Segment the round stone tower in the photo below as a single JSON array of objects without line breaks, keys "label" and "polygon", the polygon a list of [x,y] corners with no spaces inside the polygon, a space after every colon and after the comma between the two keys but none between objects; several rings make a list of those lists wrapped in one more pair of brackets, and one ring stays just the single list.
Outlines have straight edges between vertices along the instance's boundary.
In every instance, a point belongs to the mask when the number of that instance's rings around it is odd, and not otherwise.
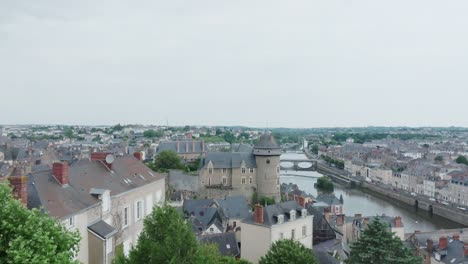
[{"label": "round stone tower", "polygon": [[265,196],[274,198],[276,202],[279,202],[281,198],[280,194],[279,177],[279,172],[281,149],[275,140],[271,133],[264,133],[260,138],[258,143],[254,146],[253,153],[254,157],[255,155],[257,170],[256,177],[257,187],[257,191],[259,196]]}]

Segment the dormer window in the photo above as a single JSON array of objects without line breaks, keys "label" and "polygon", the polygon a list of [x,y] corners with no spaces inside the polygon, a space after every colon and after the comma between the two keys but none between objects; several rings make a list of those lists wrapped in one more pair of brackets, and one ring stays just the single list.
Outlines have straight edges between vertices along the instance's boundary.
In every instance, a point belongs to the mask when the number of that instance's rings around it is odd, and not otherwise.
[{"label": "dormer window", "polygon": [[244,174],[246,173],[246,168],[242,168],[241,170],[243,175]]},{"label": "dormer window", "polygon": [[277,216],[277,224],[283,224],[284,222],[284,216],[285,215],[281,214]]},{"label": "dormer window", "polygon": [[306,209],[302,209],[301,211],[301,215],[302,217],[306,217],[307,215],[307,210]]},{"label": "dormer window", "polygon": [[294,221],[296,218],[296,211],[295,210],[291,210],[290,213],[290,221]]},{"label": "dormer window", "polygon": [[208,171],[209,174],[213,174],[213,168],[209,168]]}]

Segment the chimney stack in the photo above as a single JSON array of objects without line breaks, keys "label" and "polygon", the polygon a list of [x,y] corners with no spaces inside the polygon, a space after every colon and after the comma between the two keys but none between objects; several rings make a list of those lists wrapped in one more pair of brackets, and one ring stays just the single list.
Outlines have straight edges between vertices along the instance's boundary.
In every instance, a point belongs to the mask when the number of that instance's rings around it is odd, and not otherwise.
[{"label": "chimney stack", "polygon": [[63,186],[69,185],[68,184],[68,166],[67,162],[55,162],[54,164],[53,162],[53,167],[52,174],[59,183]]},{"label": "chimney stack", "polygon": [[443,236],[439,238],[439,249],[442,250],[446,250],[448,246],[448,238],[445,236]]},{"label": "chimney stack", "polygon": [[452,236],[453,240],[455,240],[459,241],[460,239],[460,235],[457,233],[453,234],[453,238]]},{"label": "chimney stack", "polygon": [[12,186],[13,195],[25,205],[27,205],[27,177],[25,176],[12,176],[8,178],[11,188]]},{"label": "chimney stack", "polygon": [[343,226],[344,224],[345,215],[344,214],[341,214],[337,215],[336,225],[339,226]]},{"label": "chimney stack", "polygon": [[433,240],[431,239],[427,239],[427,251],[431,254],[433,251]]},{"label": "chimney stack", "polygon": [[463,246],[464,250],[464,257],[468,257],[468,243],[464,243],[464,248]]},{"label": "chimney stack", "polygon": [[400,216],[396,216],[394,219],[394,226],[397,227],[403,227],[403,225],[402,220]]},{"label": "chimney stack", "polygon": [[142,161],[142,153],[140,152],[135,152],[134,151],[133,156],[140,161]]},{"label": "chimney stack", "polygon": [[255,207],[254,215],[254,219],[255,223],[263,224],[264,222],[264,212],[263,214],[264,209],[262,205],[258,204],[256,204]]}]

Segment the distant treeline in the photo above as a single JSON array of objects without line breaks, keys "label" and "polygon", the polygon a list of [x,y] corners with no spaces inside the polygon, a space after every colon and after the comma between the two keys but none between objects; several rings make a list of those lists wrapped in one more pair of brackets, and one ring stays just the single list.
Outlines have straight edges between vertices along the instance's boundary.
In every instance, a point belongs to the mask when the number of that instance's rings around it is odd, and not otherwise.
[{"label": "distant treeline", "polygon": [[441,137],[437,135],[428,134],[412,133],[398,133],[394,134],[386,133],[337,133],[332,136],[332,140],[339,142],[343,142],[350,138],[354,140],[355,143],[360,143],[369,142],[373,140],[379,140],[384,139],[388,137],[402,140],[423,139],[435,139]]}]

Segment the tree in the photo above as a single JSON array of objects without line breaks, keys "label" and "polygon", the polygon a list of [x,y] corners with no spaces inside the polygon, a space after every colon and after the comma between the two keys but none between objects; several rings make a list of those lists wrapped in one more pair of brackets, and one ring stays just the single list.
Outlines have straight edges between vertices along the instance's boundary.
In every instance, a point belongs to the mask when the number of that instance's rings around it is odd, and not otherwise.
[{"label": "tree", "polygon": [[398,264],[406,264],[410,263],[413,264],[422,263],[422,259],[414,255],[405,247],[400,239],[393,233],[389,229],[388,225],[378,220],[378,217],[368,225],[361,235],[357,242],[353,243],[351,246],[351,255],[347,262],[349,264],[375,263]]},{"label": "tree", "polygon": [[191,229],[176,209],[167,205],[162,206],[154,209],[152,213],[144,219],[144,228],[139,236],[137,246],[131,249],[128,258],[121,253],[114,259],[114,264],[138,264],[142,263],[151,264],[201,264],[205,263],[210,264],[220,264],[224,263],[233,264],[244,264],[247,262],[237,262],[234,258],[222,256],[215,245],[199,245]]},{"label": "tree", "polygon": [[441,155],[437,156],[433,159],[437,162],[442,162],[443,160],[443,156],[439,156]]},{"label": "tree", "polygon": [[275,242],[265,256],[261,257],[259,264],[283,264],[290,263],[297,264],[301,263],[314,264],[318,263],[315,258],[311,250],[312,249],[308,249],[303,245],[297,241],[287,239],[285,240],[279,240]]},{"label": "tree", "polygon": [[168,171],[170,169],[181,169],[181,170],[185,169],[185,167],[181,160],[181,159],[175,152],[168,150],[166,150],[161,152],[157,155],[155,160],[151,167],[155,170],[157,171],[164,172]]},{"label": "tree", "polygon": [[312,153],[316,154],[317,155],[319,150],[319,146],[315,144],[311,146],[311,149]]},{"label": "tree", "polygon": [[0,201],[2,201],[0,208],[0,263],[79,263],[73,259],[78,250],[79,236],[78,232],[70,232],[66,230],[64,226],[54,219],[36,209],[29,210],[16,199],[12,195],[12,189],[7,185],[8,180],[0,184]]},{"label": "tree", "polygon": [[223,138],[225,141],[231,144],[232,143],[236,140],[235,139],[234,135],[230,132],[225,132]]},{"label": "tree", "polygon": [[65,128],[64,135],[64,136],[70,139],[74,137],[74,134],[72,128],[67,128],[66,130]]},{"label": "tree", "polygon": [[152,130],[147,130],[143,132],[143,136],[147,138],[152,138],[161,137],[163,135],[162,131],[157,131],[150,129]]},{"label": "tree", "polygon": [[316,188],[320,191],[324,193],[333,193],[334,189],[334,185],[332,181],[325,176],[318,178],[316,186]]},{"label": "tree", "polygon": [[456,163],[461,164],[463,164],[468,165],[468,161],[466,157],[461,155],[457,157],[456,162]]}]

